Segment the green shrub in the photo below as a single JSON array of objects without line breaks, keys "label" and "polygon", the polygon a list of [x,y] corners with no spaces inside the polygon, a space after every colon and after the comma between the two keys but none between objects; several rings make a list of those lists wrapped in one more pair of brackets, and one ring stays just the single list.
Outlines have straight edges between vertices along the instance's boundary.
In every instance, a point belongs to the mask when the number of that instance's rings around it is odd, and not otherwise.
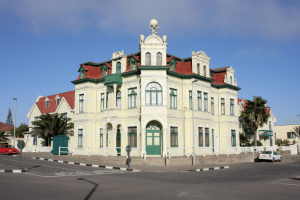
[{"label": "green shrub", "polygon": [[[257,146],[263,146],[263,145],[258,139],[257,144]],[[255,146],[255,141],[253,141],[249,144],[252,146]]]}]

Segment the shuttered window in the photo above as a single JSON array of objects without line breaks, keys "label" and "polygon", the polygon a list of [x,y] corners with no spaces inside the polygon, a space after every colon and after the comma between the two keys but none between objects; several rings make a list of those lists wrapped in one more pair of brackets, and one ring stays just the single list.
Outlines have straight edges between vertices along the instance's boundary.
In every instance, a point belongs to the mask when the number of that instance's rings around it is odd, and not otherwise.
[{"label": "shuttered window", "polygon": [[79,129],[78,132],[78,147],[83,147],[83,129]]},{"label": "shuttered window", "polygon": [[178,128],[176,127],[170,127],[171,139],[170,137],[171,143],[171,147],[178,147]]},{"label": "shuttered window", "polygon": [[198,135],[199,133],[198,137],[199,143],[199,147],[203,147],[203,129],[204,128],[200,127],[198,129]]},{"label": "shuttered window", "polygon": [[137,88],[132,88],[128,90],[128,106],[129,110],[131,108],[136,108],[137,106],[137,101],[136,103],[137,99]]},{"label": "shuttered window", "polygon": [[205,128],[205,146],[207,147],[211,146],[209,144],[209,128]]},{"label": "shuttered window", "polygon": [[137,127],[128,127],[128,145],[130,145],[132,147],[137,147]]},{"label": "shuttered window", "polygon": [[177,90],[175,89],[170,89],[170,108],[177,109]]}]

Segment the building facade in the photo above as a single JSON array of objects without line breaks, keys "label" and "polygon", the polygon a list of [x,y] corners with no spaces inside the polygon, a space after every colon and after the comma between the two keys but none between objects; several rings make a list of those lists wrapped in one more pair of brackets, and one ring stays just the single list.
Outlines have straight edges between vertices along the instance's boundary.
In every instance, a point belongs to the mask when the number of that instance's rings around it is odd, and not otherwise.
[{"label": "building facade", "polygon": [[[72,117],[74,124],[74,136],[70,136],[69,151],[81,154],[90,154],[101,155],[105,154],[118,155],[126,155],[125,147],[129,144],[132,148],[132,156],[143,156],[141,155],[164,157],[169,153],[182,156],[192,153],[193,141],[193,131],[195,135],[196,155],[205,152],[209,154],[215,153],[215,147],[219,152],[226,151],[226,147],[235,148],[239,146],[239,121],[238,88],[233,67],[226,67],[215,69],[210,69],[210,59],[203,51],[193,52],[191,57],[183,59],[167,53],[167,36],[159,37],[156,31],[158,27],[156,20],[151,20],[150,27],[152,34],[145,38],[142,34],[140,38],[139,45],[140,51],[136,53],[127,55],[122,51],[113,53],[112,58],[101,63],[87,62],[80,65],[78,78],[72,82],[75,86],[73,104],[68,102],[68,117]],[[43,114],[43,112],[34,111],[33,107],[28,116],[32,121],[36,115]],[[47,96],[37,100],[36,104],[40,101],[44,102],[46,107]],[[58,107],[55,112],[66,112]],[[193,128],[193,109],[194,111],[194,131]]]},{"label": "building facade", "polygon": [[274,128],[274,134],[276,135],[276,139],[280,139],[284,140],[287,139],[290,143],[291,144],[297,144],[298,146],[298,134],[295,130],[295,128],[300,126],[300,124],[292,124],[288,125],[276,125]]}]

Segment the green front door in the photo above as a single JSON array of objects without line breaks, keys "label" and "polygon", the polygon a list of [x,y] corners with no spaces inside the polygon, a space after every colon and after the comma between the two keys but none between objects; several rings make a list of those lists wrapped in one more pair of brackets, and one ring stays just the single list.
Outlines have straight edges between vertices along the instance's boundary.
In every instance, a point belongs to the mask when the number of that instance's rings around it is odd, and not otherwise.
[{"label": "green front door", "polygon": [[146,147],[147,155],[161,155],[161,131],[159,127],[156,123],[149,123],[146,130]]}]

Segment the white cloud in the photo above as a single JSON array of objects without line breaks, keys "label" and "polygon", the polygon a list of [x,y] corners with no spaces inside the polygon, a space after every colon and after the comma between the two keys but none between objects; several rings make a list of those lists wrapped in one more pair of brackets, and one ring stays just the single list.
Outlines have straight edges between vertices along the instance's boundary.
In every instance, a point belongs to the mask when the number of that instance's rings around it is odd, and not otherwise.
[{"label": "white cloud", "polygon": [[98,28],[102,31],[124,32],[131,34],[139,34],[149,26],[149,22],[153,17],[158,20],[161,32],[166,33],[178,33],[193,32],[200,35],[201,33],[206,31],[233,36],[242,37],[258,37],[269,40],[284,40],[282,41],[297,39],[300,34],[300,8],[299,4],[293,1],[251,1],[229,0],[202,1],[190,0],[185,1],[179,0],[153,0],[149,1],[131,0],[122,1],[120,0],[101,1],[93,0],[84,1],[74,0],[15,0],[13,1],[1,1],[0,9],[1,13],[11,14],[11,20],[15,18],[21,23],[24,29],[35,33],[56,32],[83,32],[88,29]]}]

